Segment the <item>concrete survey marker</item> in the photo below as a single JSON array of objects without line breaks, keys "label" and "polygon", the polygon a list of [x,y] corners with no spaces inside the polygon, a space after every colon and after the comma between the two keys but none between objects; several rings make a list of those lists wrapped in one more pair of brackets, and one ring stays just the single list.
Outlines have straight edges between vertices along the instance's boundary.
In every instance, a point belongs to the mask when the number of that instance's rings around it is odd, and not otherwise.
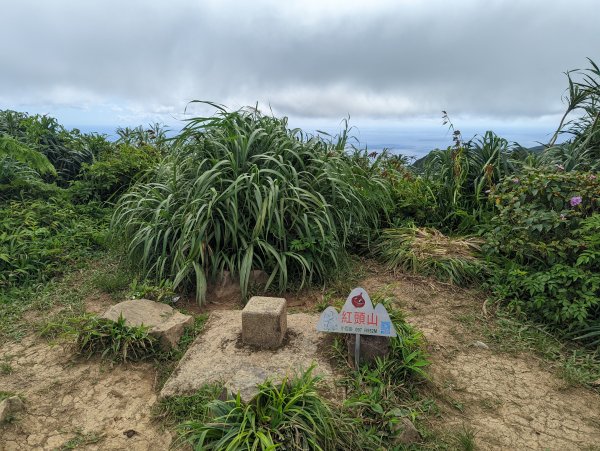
[{"label": "concrete survey marker", "polygon": [[282,344],[287,330],[287,317],[286,300],[281,298],[254,296],[247,303],[242,312],[242,338],[244,343],[263,348],[277,348]]},{"label": "concrete survey marker", "polygon": [[275,382],[279,382],[287,375],[293,375],[307,369],[314,363],[316,367],[313,373],[322,375],[325,383],[333,388],[333,371],[327,359],[320,350],[323,345],[324,336],[316,331],[318,316],[300,313],[287,315],[287,334],[282,346],[276,349],[261,349],[254,346],[246,345],[242,339],[242,311],[220,311],[211,313],[204,331],[190,347],[171,376],[165,384],[160,394],[161,398],[179,395],[191,394],[207,383],[220,382],[229,390],[234,393],[240,392],[242,399],[249,400],[258,392],[256,385],[269,378]]}]

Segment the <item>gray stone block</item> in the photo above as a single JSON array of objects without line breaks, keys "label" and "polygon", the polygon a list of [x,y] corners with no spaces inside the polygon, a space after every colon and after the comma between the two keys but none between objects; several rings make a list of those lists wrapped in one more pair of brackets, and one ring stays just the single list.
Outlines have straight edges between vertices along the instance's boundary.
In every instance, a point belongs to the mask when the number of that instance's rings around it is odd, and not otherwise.
[{"label": "gray stone block", "polygon": [[280,298],[254,296],[248,302],[242,312],[242,339],[245,344],[256,346],[263,348],[276,348],[281,345],[285,336],[287,329],[287,316],[286,299]]},{"label": "gray stone block", "polygon": [[138,300],[128,300],[112,306],[101,317],[115,321],[122,315],[125,321],[128,326],[139,326],[144,325],[150,328],[150,335],[155,336],[159,341],[161,346],[164,350],[168,350],[176,346],[184,331],[185,327],[193,324],[193,316],[185,315],[165,304],[143,299]]}]

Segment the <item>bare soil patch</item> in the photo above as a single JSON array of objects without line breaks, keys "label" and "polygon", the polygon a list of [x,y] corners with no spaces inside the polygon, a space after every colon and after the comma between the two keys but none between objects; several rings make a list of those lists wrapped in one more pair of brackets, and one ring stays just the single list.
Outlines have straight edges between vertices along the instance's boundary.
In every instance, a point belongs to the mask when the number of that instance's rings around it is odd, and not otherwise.
[{"label": "bare soil patch", "polygon": [[15,392],[24,397],[26,409],[12,424],[1,426],[0,450],[45,449],[59,449],[73,439],[96,441],[77,449],[102,450],[153,450],[168,449],[171,439],[170,433],[151,420],[151,408],[156,400],[155,381],[155,370],[152,364],[148,363],[111,366],[96,360],[88,361],[74,358],[68,347],[56,346],[29,337],[21,342],[2,345],[0,357],[11,364],[12,372],[0,376],[0,390]]},{"label": "bare soil patch", "polygon": [[408,320],[423,332],[427,340],[432,364],[429,369],[433,393],[442,409],[441,419],[432,425],[435,430],[454,431],[467,427],[475,433],[475,441],[479,449],[536,450],[583,449],[600,449],[600,396],[595,392],[582,387],[572,387],[558,377],[539,359],[528,353],[513,355],[497,351],[490,343],[488,350],[474,343],[486,339],[465,326],[461,319],[470,315],[482,315],[482,308],[485,298],[476,291],[458,290],[427,280],[405,277],[395,278],[388,275],[370,277],[363,282],[366,289],[371,291],[384,290],[393,294]]},{"label": "bare soil patch", "polygon": [[[576,449],[587,450],[600,449],[600,395],[594,391],[570,385],[558,377],[548,365],[530,353],[505,353],[488,343],[489,349],[474,345],[476,341],[486,341],[483,335],[465,324],[464,317],[482,317],[483,295],[476,291],[460,290],[425,279],[393,276],[379,271],[360,282],[371,294],[380,291],[392,294],[410,322],[422,330],[427,340],[432,364],[430,390],[441,410],[440,417],[429,421],[432,429],[440,434],[452,434],[464,427],[473,431],[478,449]],[[173,436],[151,417],[151,411],[158,395],[156,367],[150,363],[114,365],[99,361],[76,358],[70,349],[30,335],[20,342],[0,344],[0,362],[6,363],[11,371],[0,371],[0,390],[18,393],[24,397],[26,409],[10,424],[0,426],[0,450],[59,449],[64,446],[78,444],[77,449],[98,450],[166,450],[172,444]],[[320,301],[321,292],[315,290],[286,298],[300,310],[314,310],[315,303]],[[115,302],[110,296],[98,294],[86,300],[86,310],[99,313]],[[228,345],[241,352],[236,336]],[[299,344],[298,336],[293,336],[289,342]],[[324,357],[322,342],[317,353]],[[240,304],[229,308],[239,311]]]}]

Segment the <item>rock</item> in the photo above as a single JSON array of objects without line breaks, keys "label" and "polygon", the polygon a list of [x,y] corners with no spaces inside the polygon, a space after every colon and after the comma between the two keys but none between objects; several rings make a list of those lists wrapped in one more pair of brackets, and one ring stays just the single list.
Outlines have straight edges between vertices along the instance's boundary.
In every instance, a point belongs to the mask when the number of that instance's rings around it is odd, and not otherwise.
[{"label": "rock", "polygon": [[475,347],[482,349],[489,349],[489,346],[486,344],[480,341],[476,341],[471,344]]},{"label": "rock", "polygon": [[[391,349],[390,341],[389,337],[361,335],[360,344],[360,363],[373,363],[377,357],[383,358],[384,356],[388,355]],[[354,360],[355,335],[349,335],[346,336],[348,355]]]},{"label": "rock", "polygon": [[420,442],[421,440],[421,436],[419,432],[414,425],[407,417],[403,417],[398,418],[399,421],[392,426],[392,430],[396,435],[394,440],[396,444],[408,445]]},{"label": "rock", "polygon": [[210,291],[218,298],[224,298],[232,296],[236,296],[240,294],[239,282],[234,279],[229,271],[223,271],[221,275],[217,279],[215,284],[211,287]]},{"label": "rock", "polygon": [[176,346],[183,333],[186,326],[194,324],[192,316],[182,314],[168,305],[144,299],[132,300],[125,301],[110,307],[101,317],[116,321],[121,314],[129,326],[137,326],[144,325],[150,327],[150,334],[158,339],[162,348],[168,350]]},{"label": "rock", "polygon": [[285,336],[287,329],[287,319],[286,300],[281,298],[254,296],[247,303],[242,312],[242,339],[244,343],[262,348],[276,348],[280,346]]},{"label": "rock", "polygon": [[124,435],[128,438],[130,438],[139,433],[133,429],[130,429],[125,431],[124,430],[123,435]]},{"label": "rock", "polygon": [[7,398],[0,402],[0,424],[10,420],[14,415],[14,414],[23,410],[24,406],[23,401],[17,396],[13,396],[8,398]]}]

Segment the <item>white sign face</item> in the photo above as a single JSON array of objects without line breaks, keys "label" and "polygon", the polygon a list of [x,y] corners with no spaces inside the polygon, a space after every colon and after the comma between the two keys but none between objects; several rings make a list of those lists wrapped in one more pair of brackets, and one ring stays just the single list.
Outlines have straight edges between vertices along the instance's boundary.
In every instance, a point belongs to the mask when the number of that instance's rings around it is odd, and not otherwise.
[{"label": "white sign face", "polygon": [[360,287],[352,290],[339,314],[334,307],[329,306],[322,312],[317,326],[317,330],[323,332],[332,332],[356,334],[381,336],[396,337],[396,332],[390,317],[382,303],[373,308],[372,302],[366,291]]}]

